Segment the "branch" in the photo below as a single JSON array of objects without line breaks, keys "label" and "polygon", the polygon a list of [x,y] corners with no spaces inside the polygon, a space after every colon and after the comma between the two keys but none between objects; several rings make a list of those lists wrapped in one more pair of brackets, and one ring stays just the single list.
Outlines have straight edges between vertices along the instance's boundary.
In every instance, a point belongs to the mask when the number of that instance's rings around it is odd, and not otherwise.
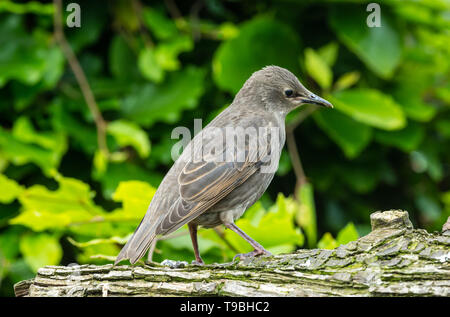
[{"label": "branch", "polygon": [[307,180],[301,161],[295,139],[295,137],[292,131],[287,131],[286,135],[286,139],[288,150],[291,160],[291,161],[294,171],[297,180],[295,188],[296,188],[295,193],[296,194],[297,193],[299,188],[307,182]]},{"label": "branch", "polygon": [[106,140],[106,124],[99,109],[94,96],[84,72],[70,45],[65,37],[62,22],[63,19],[62,14],[62,0],[54,0],[55,11],[54,12],[54,35],[57,42],[61,48],[74,74],[82,93],[86,103],[94,119],[97,131],[97,140],[99,149],[107,156],[109,155]]},{"label": "branch", "polygon": [[299,125],[310,115],[316,110],[316,107],[310,106],[307,107],[301,112],[298,115],[292,122],[287,125],[286,130],[286,140],[289,154],[294,171],[297,180],[296,185],[295,195],[297,195],[298,189],[307,182],[307,179],[303,168],[298,150],[296,143],[294,132],[295,128]]},{"label": "branch", "polygon": [[173,20],[182,20],[184,19],[181,14],[181,13],[176,4],[174,0],[164,0],[164,2]]},{"label": "branch", "polygon": [[120,265],[122,266],[105,265],[49,266],[39,269],[34,279],[20,282],[14,286],[16,296],[219,296],[398,296],[450,296],[450,232],[430,233],[420,229],[414,229],[405,211],[392,210],[384,212],[376,212],[371,215],[372,231],[368,235],[332,250],[302,249],[290,254],[282,254],[270,257],[256,257],[237,262],[199,266],[176,261],[164,260],[165,265],[153,263],[141,266]]},{"label": "branch", "polygon": [[190,22],[193,27],[192,30],[192,35],[194,39],[200,39],[201,33],[199,25],[199,18],[198,16],[201,9],[204,5],[203,0],[197,0],[192,6],[190,12]]}]

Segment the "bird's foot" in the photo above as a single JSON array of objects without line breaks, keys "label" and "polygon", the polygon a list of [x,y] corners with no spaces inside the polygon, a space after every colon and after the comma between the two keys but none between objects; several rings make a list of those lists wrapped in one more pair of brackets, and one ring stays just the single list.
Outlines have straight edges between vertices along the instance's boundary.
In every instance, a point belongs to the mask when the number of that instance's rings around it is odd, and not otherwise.
[{"label": "bird's foot", "polygon": [[261,255],[266,255],[271,256],[272,254],[268,251],[264,249],[256,249],[252,251],[247,253],[236,254],[233,258],[233,262],[236,258],[243,259],[250,258]]},{"label": "bird's foot", "polygon": [[200,258],[200,259],[193,260],[191,263],[191,265],[201,266],[205,265],[204,261]]}]

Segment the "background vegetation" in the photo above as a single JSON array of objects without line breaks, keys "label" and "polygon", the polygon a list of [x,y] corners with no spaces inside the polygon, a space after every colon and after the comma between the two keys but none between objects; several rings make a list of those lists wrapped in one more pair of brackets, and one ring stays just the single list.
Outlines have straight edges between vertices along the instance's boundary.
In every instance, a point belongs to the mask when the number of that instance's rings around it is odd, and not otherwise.
[{"label": "background vegetation", "polygon": [[[335,106],[335,110],[304,108],[288,116],[288,145],[284,150],[276,177],[263,198],[244,215],[237,225],[274,253],[291,251],[300,247],[334,247],[369,232],[369,214],[377,210],[407,209],[415,226],[438,231],[450,213],[450,44],[450,2],[446,0],[380,1],[382,28],[367,28],[367,1],[221,1],[217,0],[179,1],[77,1],[81,6],[81,28],[64,28],[65,38],[54,32],[54,5],[50,2],[5,1],[0,3],[0,295],[12,295],[12,284],[30,277],[43,265],[79,263],[109,263],[141,220],[160,181],[171,165],[172,129],[177,126],[193,127],[193,118],[203,118],[204,125],[232,101],[233,96],[252,72],[268,64],[280,65],[293,71],[309,89],[330,100]],[[248,251],[249,245],[228,230],[201,230],[199,244],[206,263],[229,261],[236,251]],[[189,237],[183,228],[173,238],[158,242],[152,258],[157,261],[167,258],[190,261],[194,258]],[[77,60],[84,72],[88,85],[72,72]],[[68,64],[67,42],[77,57]],[[62,4],[64,16],[67,3]]]}]

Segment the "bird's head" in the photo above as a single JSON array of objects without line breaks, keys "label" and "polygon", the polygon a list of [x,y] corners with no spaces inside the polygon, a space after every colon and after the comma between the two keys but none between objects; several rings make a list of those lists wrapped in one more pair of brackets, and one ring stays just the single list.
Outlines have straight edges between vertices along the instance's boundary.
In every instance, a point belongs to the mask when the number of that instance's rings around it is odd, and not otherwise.
[{"label": "bird's head", "polygon": [[252,74],[245,84],[242,90],[246,95],[250,94],[263,101],[268,109],[274,111],[279,111],[286,113],[304,104],[314,104],[330,108],[334,108],[332,104],[326,100],[316,95],[305,88],[300,82],[296,76],[286,69],[276,66],[267,66],[262,69]]}]

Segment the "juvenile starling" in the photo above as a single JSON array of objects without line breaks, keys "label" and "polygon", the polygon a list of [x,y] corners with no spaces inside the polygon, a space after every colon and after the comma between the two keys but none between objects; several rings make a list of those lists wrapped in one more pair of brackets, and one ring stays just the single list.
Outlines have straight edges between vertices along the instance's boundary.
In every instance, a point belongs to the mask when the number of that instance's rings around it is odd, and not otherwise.
[{"label": "juvenile starling", "polygon": [[254,251],[244,254],[237,254],[240,258],[270,253],[233,223],[252,205],[258,200],[268,187],[277,169],[281,150],[285,142],[285,117],[292,110],[304,104],[313,104],[333,108],[330,103],[307,90],[291,72],[283,68],[275,66],[267,66],[251,75],[237,94],[233,102],[201,131],[192,140],[163,179],[151,202],[145,215],[135,232],[118,255],[115,264],[127,258],[133,265],[144,255],[157,235],[167,235],[187,223],[193,245],[196,263],[203,264],[198,250],[197,229],[199,225],[210,229],[221,224],[237,233],[253,247]]}]

